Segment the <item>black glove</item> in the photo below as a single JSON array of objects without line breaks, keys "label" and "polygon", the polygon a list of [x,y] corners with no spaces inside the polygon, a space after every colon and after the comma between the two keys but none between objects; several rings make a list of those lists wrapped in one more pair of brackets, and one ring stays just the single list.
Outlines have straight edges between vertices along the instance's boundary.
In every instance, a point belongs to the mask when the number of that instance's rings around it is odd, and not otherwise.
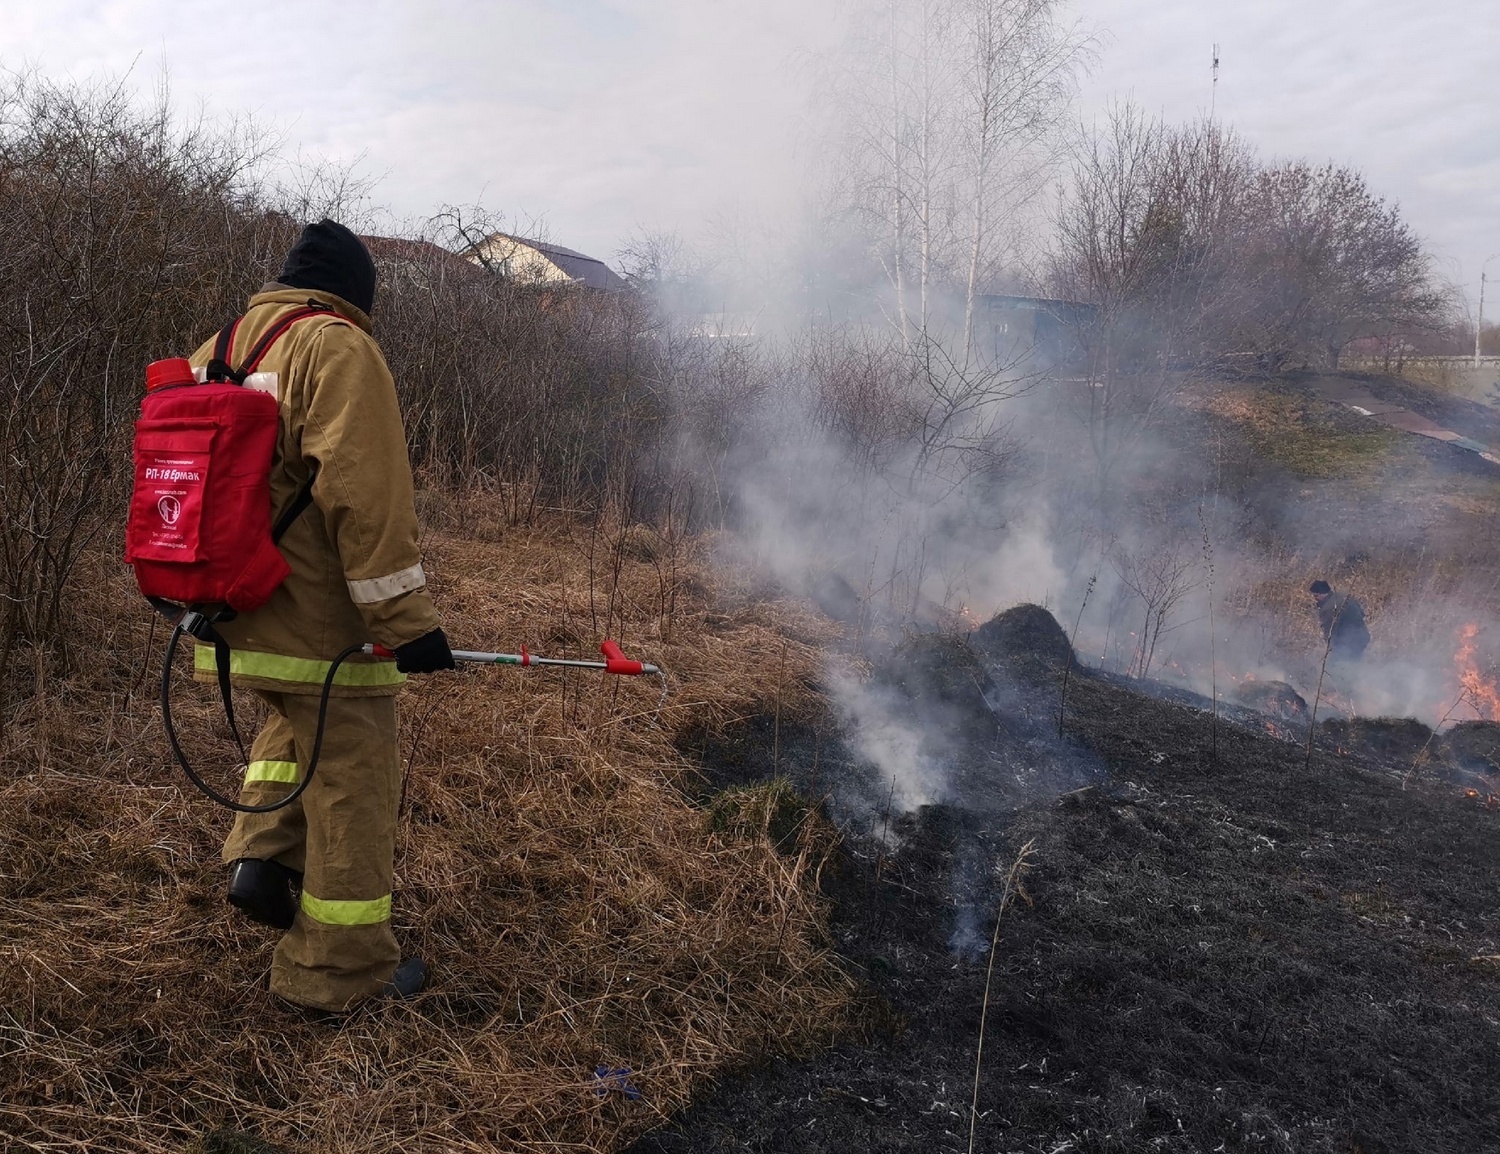
[{"label": "black glove", "polygon": [[397,669],[403,673],[428,673],[445,669],[456,669],[456,663],[443,630],[438,628],[415,640],[398,647],[394,651]]}]

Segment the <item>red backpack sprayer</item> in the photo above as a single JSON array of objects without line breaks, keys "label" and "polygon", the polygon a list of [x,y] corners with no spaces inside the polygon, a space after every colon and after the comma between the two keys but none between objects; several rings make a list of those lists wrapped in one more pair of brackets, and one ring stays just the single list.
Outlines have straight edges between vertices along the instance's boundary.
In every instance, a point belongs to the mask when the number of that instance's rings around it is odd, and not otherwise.
[{"label": "red backpack sprayer", "polygon": [[[229,725],[243,762],[249,760],[234,717],[230,681],[231,649],[213,625],[262,606],[291,572],[276,545],[284,532],[313,503],[310,480],[272,525],[270,478],[281,416],[275,394],[257,387],[254,370],[275,341],[296,322],[308,317],[329,315],[329,308],[309,300],[308,307],[291,313],[259,340],[244,364],[234,369],[225,362],[238,320],[220,332],[208,369],[195,372],[183,357],[152,363],[146,373],[147,391],[136,426],[134,487],[127,522],[125,560],[132,565],[142,594],[173,626],[163,663],[159,695],[164,724],[174,757],[195,786],[218,804],[242,813],[265,813],[290,805],[309,787],[319,759],[330,697],[340,665],[355,654],[390,658],[393,652],[372,643],[350,645],[331,661],[321,691],[315,737],[303,778],[285,798],[260,806],[247,805],[218,792],[196,772],[179,743],[171,712],[171,673],[177,649],[184,633],[214,648],[218,685]],[[457,662],[495,665],[592,669],[619,676],[658,675],[667,683],[660,667],[629,659],[615,642],[606,639],[601,646],[604,662],[538,657],[523,647],[519,653],[453,651]]]}]

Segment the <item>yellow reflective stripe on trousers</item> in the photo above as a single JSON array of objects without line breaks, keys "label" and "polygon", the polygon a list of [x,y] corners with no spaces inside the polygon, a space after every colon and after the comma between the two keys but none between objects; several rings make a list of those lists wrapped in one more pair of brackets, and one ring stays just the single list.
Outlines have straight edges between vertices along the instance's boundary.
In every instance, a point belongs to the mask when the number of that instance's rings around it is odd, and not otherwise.
[{"label": "yellow reflective stripe on trousers", "polygon": [[298,763],[292,761],[258,760],[250,762],[244,778],[246,784],[267,782],[274,783],[296,783],[300,776]]},{"label": "yellow reflective stripe on trousers", "polygon": [[[230,656],[231,674],[288,682],[322,685],[332,662],[246,650],[232,650]],[[404,684],[406,677],[391,661],[359,662],[349,660],[340,666],[334,680],[334,685],[364,687]],[[215,653],[212,646],[198,645],[195,651],[195,671],[216,673]]]},{"label": "yellow reflective stripe on trousers", "polygon": [[390,920],[391,912],[391,894],[372,900],[331,900],[316,898],[304,890],[301,895],[301,910],[311,918],[323,924],[349,926],[377,924]]}]

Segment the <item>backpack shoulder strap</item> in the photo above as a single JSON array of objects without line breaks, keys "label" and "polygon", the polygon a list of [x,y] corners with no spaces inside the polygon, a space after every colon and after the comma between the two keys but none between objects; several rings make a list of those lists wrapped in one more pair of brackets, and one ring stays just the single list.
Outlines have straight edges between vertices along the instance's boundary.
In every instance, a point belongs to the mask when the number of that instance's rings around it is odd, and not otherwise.
[{"label": "backpack shoulder strap", "polygon": [[243,315],[220,330],[216,338],[213,357],[207,366],[206,379],[212,382],[232,381],[236,384],[242,384],[247,376],[252,373],[277,340],[296,322],[314,316],[326,316],[343,322],[330,306],[309,298],[305,306],[286,315],[270,328],[255,344],[246,360],[237,368],[233,368],[230,361],[234,339],[243,320]]},{"label": "backpack shoulder strap", "polygon": [[[213,382],[231,381],[241,386],[279,338],[298,321],[315,316],[326,316],[342,323],[350,323],[337,315],[331,306],[310,298],[304,306],[284,316],[257,341],[246,360],[236,369],[229,364],[234,338],[244,317],[238,318],[220,330],[216,338],[213,357],[207,366],[206,379]],[[315,471],[299,489],[292,502],[277,519],[272,530],[272,540],[275,544],[313,501],[312,487],[317,475]],[[227,675],[220,669],[221,680]]]},{"label": "backpack shoulder strap", "polygon": [[306,481],[299,489],[293,500],[277,519],[272,529],[271,537],[273,544],[278,544],[285,533],[297,519],[313,502],[313,487],[317,477],[317,471],[314,467]]},{"label": "backpack shoulder strap", "polygon": [[242,315],[223,327],[216,336],[213,355],[206,368],[206,380],[210,382],[222,382],[233,377],[233,370],[228,362],[234,337],[243,319]]},{"label": "backpack shoulder strap", "polygon": [[[330,319],[349,323],[334,313],[331,307],[309,298],[305,308],[290,314],[265,334],[252,350],[250,356],[238,371],[240,382],[252,372],[277,339],[295,323],[310,316],[331,315]],[[277,519],[272,529],[272,542],[278,543],[284,534],[313,501],[313,488],[317,475],[315,468],[306,481],[299,489],[293,500]]]},{"label": "backpack shoulder strap", "polygon": [[309,298],[305,306],[285,316],[268,330],[253,347],[248,357],[233,374],[238,383],[243,383],[244,378],[253,372],[275,342],[294,324],[309,317],[324,315],[342,321],[330,306]]}]

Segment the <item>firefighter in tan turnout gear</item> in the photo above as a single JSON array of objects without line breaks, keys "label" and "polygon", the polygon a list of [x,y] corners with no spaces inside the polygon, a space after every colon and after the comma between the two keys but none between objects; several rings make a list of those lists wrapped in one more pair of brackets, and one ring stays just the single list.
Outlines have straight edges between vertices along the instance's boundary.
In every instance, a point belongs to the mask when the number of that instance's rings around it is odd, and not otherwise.
[{"label": "firefighter in tan turnout gear", "polygon": [[[231,648],[232,681],[262,697],[270,716],[253,743],[240,801],[256,806],[281,799],[298,782],[312,752],[322,685],[332,659],[348,646],[371,641],[395,652],[395,662],[355,658],[340,666],[328,701],[325,733],[315,776],[299,801],[270,813],[239,813],[222,853],[230,868],[228,900],[250,918],[286,930],[275,950],[270,989],[288,1002],[341,1011],[370,996],[410,996],[426,979],[420,958],[402,960],[391,928],[392,870],[400,781],[394,696],[407,675],[455,667],[425,585],[405,436],[392,377],[369,330],[377,271],[356,234],[326,219],[305,229],[277,279],[255,294],[233,337],[230,364],[291,311],[321,305],[328,313],[296,322],[271,348],[258,370],[275,374],[280,408],[279,443],[270,478],[273,516],[279,517],[310,489],[311,501],[278,542],[292,572],[266,604],[217,627]],[[199,645],[194,658],[198,680],[216,679],[213,647]],[[204,366],[216,352],[210,340],[191,359]]]}]

